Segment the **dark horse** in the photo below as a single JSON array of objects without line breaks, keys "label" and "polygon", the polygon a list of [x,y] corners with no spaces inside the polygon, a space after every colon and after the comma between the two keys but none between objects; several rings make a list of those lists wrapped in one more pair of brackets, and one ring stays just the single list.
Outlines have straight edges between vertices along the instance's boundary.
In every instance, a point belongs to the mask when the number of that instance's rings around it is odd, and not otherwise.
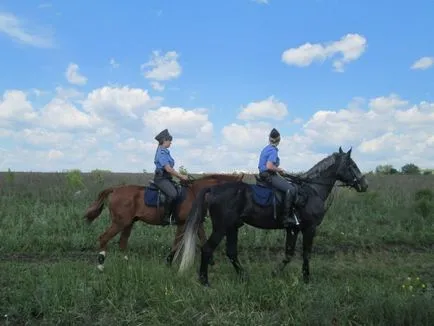
[{"label": "dark horse", "polygon": [[[108,206],[111,218],[111,224],[104,233],[100,235],[99,242],[98,269],[103,271],[106,255],[107,243],[121,231],[119,246],[121,250],[126,252],[128,239],[132,230],[133,226],[136,221],[141,221],[153,225],[162,225],[162,216],[164,213],[164,200],[165,196],[161,193],[156,185],[151,182],[150,186],[130,185],[124,185],[105,189],[100,192],[97,199],[88,207],[84,217],[86,221],[90,223],[100,215],[104,207],[104,201],[109,197]],[[194,199],[201,189],[227,182],[241,181],[245,174],[238,175],[210,174],[197,179],[192,178],[178,186],[179,195],[174,212],[177,228],[175,238],[170,252],[166,259],[167,263],[171,265],[177,246],[184,229],[184,223],[189,213]],[[202,222],[196,229],[202,244],[207,240]]]},{"label": "dark horse", "polygon": [[[208,265],[214,250],[226,234],[226,254],[239,275],[243,276],[245,272],[238,259],[237,249],[238,229],[245,223],[261,229],[284,229],[280,216],[282,212],[282,194],[269,186],[261,184],[257,177],[257,185],[252,185],[241,181],[202,189],[199,193],[194,203],[186,224],[185,233],[176,253],[176,258],[184,248],[180,268],[181,272],[190,266],[194,261],[195,249],[195,236],[198,226],[203,220],[208,208],[212,224],[212,233],[201,249],[201,259],[199,275],[199,280],[204,286],[209,286],[208,275]],[[343,182],[345,186],[352,187],[358,192],[366,192],[369,184],[351,157],[351,149],[345,154],[340,147],[338,152],[330,155],[322,160],[301,176],[295,177],[298,190],[298,196],[303,197],[293,212],[300,223],[295,226],[287,228],[286,235],[285,257],[273,274],[281,272],[290,261],[294,254],[297,236],[300,230],[303,235],[303,265],[302,270],[305,283],[309,282],[309,261],[316,229],[321,223],[325,214],[325,202],[337,180]]]}]

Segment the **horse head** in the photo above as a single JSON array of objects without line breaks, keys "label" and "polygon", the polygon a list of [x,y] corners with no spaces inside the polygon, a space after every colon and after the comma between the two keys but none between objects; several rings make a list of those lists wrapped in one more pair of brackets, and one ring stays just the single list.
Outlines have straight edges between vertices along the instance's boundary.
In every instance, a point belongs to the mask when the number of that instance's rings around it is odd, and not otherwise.
[{"label": "horse head", "polygon": [[346,185],[353,188],[358,192],[366,192],[368,188],[368,182],[365,176],[361,172],[357,165],[351,157],[352,148],[350,148],[348,152],[344,152],[340,146],[337,154],[340,159],[340,163],[337,172],[337,176],[338,180],[342,182]]}]

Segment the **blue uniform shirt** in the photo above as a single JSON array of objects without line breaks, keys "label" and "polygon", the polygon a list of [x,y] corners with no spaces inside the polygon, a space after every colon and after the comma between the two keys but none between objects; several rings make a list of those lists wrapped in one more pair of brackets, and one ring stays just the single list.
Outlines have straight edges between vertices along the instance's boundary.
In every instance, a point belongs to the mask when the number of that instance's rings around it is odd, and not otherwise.
[{"label": "blue uniform shirt", "polygon": [[278,167],[280,164],[280,159],[278,155],[278,148],[270,144],[263,148],[261,152],[258,166],[259,172],[263,172],[267,170],[267,166],[266,168],[267,161],[269,161],[273,163]]},{"label": "blue uniform shirt", "polygon": [[160,170],[164,171],[164,166],[168,164],[173,168],[175,163],[174,159],[171,157],[169,149],[159,146],[156,152],[154,163],[156,167],[156,170]]}]

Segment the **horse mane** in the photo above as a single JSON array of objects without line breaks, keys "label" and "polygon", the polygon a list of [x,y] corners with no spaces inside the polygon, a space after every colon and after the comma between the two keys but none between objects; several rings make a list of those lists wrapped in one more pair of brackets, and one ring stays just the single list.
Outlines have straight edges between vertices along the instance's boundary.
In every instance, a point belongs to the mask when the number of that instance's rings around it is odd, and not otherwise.
[{"label": "horse mane", "polygon": [[301,174],[301,177],[304,178],[311,179],[319,176],[322,172],[326,171],[329,167],[336,163],[337,157],[337,153],[334,153],[326,157],[317,163],[311,168],[306,172]]},{"label": "horse mane", "polygon": [[241,177],[242,180],[244,176],[244,174],[239,175],[231,174],[227,174],[211,173],[213,174],[209,174],[199,177],[201,178],[196,179],[197,181],[201,180],[205,180],[214,179],[228,181],[232,181]]}]

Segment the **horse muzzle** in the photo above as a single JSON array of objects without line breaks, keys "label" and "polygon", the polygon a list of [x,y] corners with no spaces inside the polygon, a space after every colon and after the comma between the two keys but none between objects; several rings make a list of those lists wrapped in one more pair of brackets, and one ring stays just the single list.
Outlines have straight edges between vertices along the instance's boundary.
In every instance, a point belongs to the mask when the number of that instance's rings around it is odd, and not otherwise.
[{"label": "horse muzzle", "polygon": [[357,192],[366,192],[368,188],[368,182],[365,176],[363,176],[359,179],[355,179],[353,185],[353,189],[354,187]]}]

